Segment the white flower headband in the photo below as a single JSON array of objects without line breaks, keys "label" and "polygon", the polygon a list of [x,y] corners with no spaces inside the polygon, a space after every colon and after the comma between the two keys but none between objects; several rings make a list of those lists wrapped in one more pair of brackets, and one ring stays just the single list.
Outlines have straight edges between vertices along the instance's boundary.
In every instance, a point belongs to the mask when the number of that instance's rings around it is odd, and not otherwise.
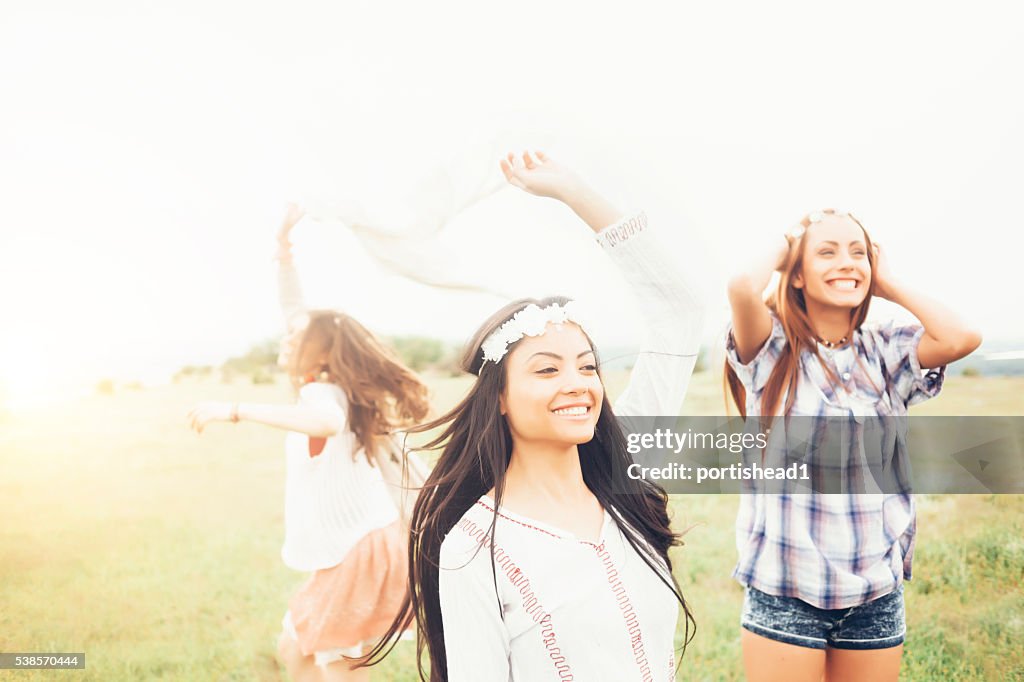
[{"label": "white flower headband", "polygon": [[585,329],[584,318],[580,307],[576,301],[571,301],[562,306],[557,303],[541,308],[535,304],[530,304],[517,313],[488,336],[481,346],[484,364],[489,361],[498,363],[508,351],[509,346],[526,336],[536,337],[544,334],[548,323],[560,324],[571,322]]},{"label": "white flower headband", "polygon": [[790,229],[788,235],[794,239],[799,239],[810,225],[816,223],[821,222],[826,216],[849,217],[859,224],[859,221],[849,212],[836,209],[823,209],[825,210],[811,212],[802,220]]}]

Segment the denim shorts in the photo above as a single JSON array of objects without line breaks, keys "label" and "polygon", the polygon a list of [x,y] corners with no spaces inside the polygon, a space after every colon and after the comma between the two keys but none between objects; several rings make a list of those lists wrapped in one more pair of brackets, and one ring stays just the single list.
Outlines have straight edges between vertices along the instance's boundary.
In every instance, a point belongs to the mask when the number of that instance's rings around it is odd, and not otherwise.
[{"label": "denim shorts", "polygon": [[903,643],[906,634],[903,588],[902,583],[897,590],[867,603],[850,608],[827,610],[817,608],[799,599],[769,595],[751,587],[747,588],[741,620],[741,626],[758,635],[788,644],[818,649],[834,648],[863,650],[895,647]]}]

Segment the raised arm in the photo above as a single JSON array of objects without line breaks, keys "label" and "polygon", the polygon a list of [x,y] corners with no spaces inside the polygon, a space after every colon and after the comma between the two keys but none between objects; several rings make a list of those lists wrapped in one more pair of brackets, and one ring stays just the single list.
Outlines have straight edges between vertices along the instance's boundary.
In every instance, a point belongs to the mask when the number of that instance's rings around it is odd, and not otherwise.
[{"label": "raised arm", "polygon": [[679,415],[699,353],[703,325],[704,307],[697,289],[685,276],[684,268],[677,260],[666,257],[668,252],[648,227],[646,215],[641,213],[610,226],[598,234],[598,241],[622,274],[642,319],[644,338],[626,387],[614,402],[615,413],[620,417]]},{"label": "raised arm", "polygon": [[740,360],[744,363],[750,362],[757,354],[771,334],[772,324],[770,313],[763,297],[763,293],[769,282],[773,273],[783,265],[790,249],[790,238],[786,235],[785,242],[773,249],[767,249],[768,257],[762,256],[749,265],[740,273],[731,278],[728,284],[728,297],[732,313],[732,333]]},{"label": "raised arm", "polygon": [[960,359],[977,349],[982,340],[981,333],[970,326],[951,309],[935,299],[907,286],[893,277],[885,252],[875,242],[876,260],[873,274],[876,294],[905,308],[917,317],[925,329],[917,349],[918,360],[922,369],[931,369],[943,366]]},{"label": "raised arm", "polygon": [[549,158],[543,152],[537,151],[534,156],[525,151],[521,157],[510,153],[506,159],[499,163],[509,183],[532,194],[555,199],[567,205],[596,233],[620,220],[623,214],[610,203],[594,191],[575,173],[563,165]]},{"label": "raised arm", "polygon": [[306,311],[299,275],[295,266],[291,249],[292,245],[290,239],[291,231],[306,213],[295,204],[290,203],[277,235],[278,286],[279,302],[286,329],[290,329],[293,321]]},{"label": "raised arm", "polygon": [[500,164],[510,183],[531,193],[560,200],[576,213],[597,235],[598,242],[623,274],[644,321],[646,336],[627,387],[615,402],[616,413],[621,416],[638,415],[676,415],[682,404],[699,350],[703,318],[703,307],[695,288],[684,279],[682,269],[668,259],[666,253],[650,235],[645,214],[625,216],[568,169],[539,153],[534,157],[527,153],[521,158],[511,156]]}]

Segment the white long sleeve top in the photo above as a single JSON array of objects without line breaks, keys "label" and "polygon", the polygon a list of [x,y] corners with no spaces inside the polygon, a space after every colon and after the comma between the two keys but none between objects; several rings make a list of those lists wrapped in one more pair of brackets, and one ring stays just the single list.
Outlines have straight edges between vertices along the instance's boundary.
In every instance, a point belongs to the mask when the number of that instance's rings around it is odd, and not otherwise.
[{"label": "white long sleeve top", "polygon": [[[598,544],[587,542],[566,531],[501,508],[492,539],[489,534],[495,502],[485,495],[469,509],[441,544],[439,585],[449,682],[542,682],[546,680],[673,680],[675,672],[674,636],[679,609],[675,595],[627,541],[607,511]],[[632,372],[628,386],[616,402],[615,411],[618,416],[676,415],[683,400],[698,351],[702,310],[694,290],[683,281],[677,267],[667,262],[647,231],[646,218],[641,214],[604,229],[597,239],[622,272],[647,324],[647,338]],[[491,546],[496,572],[492,571]]]}]

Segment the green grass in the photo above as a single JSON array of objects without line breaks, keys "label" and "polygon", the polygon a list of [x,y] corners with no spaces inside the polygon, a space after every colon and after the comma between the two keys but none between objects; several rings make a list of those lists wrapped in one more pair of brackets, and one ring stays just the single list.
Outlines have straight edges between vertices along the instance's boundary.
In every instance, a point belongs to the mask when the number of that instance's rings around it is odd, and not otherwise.
[{"label": "green grass", "polygon": [[[283,433],[253,425],[216,424],[200,437],[186,429],[185,414],[197,400],[288,401],[290,391],[282,385],[253,385],[241,380],[232,386],[212,382],[119,392],[0,419],[0,651],[85,651],[86,671],[0,671],[0,679],[153,680],[283,680],[286,676],[273,655],[286,600],[305,577],[282,565],[279,554],[283,531]],[[909,629],[902,679],[1024,679],[1024,496],[921,496],[915,576],[907,588]],[[732,529],[736,497],[703,495],[673,498],[674,521],[679,528],[693,526],[674,556],[678,575],[698,622],[698,633],[681,666],[679,680],[741,680],[738,619],[743,590],[728,577],[735,557]],[[917,409],[918,414],[1018,414],[1024,379],[951,378],[941,397]],[[706,373],[695,376],[683,412],[690,414],[720,414],[723,410],[719,377]],[[380,668],[376,679],[413,680],[413,644],[404,641]],[[465,379],[431,380],[438,406],[452,405],[468,385]],[[623,385],[622,373],[607,378],[612,393]]]}]

